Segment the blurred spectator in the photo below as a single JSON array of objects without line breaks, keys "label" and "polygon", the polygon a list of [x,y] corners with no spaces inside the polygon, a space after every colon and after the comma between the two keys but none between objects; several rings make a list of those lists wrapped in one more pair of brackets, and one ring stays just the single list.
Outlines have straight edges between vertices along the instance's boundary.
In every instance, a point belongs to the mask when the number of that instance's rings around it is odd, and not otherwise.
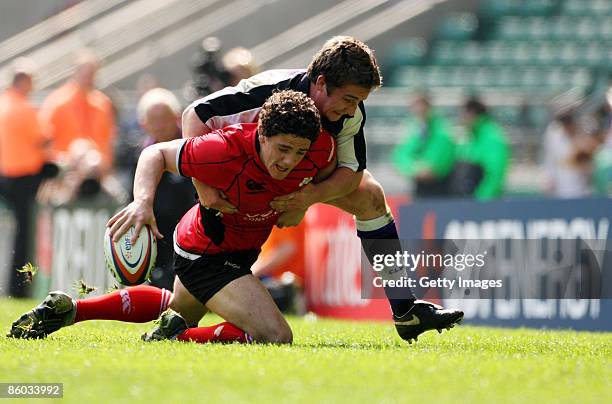
[{"label": "blurred spectator", "polygon": [[486,106],[477,97],[470,97],[463,107],[463,118],[468,130],[468,141],[457,146],[457,160],[451,181],[454,194],[460,196],[472,196],[478,200],[488,200],[500,197],[503,193],[506,176],[510,158],[510,149],[502,127],[494,121],[490,115]]},{"label": "blurred spectator", "polygon": [[411,122],[409,131],[405,142],[393,150],[392,160],[395,166],[401,173],[414,180],[415,184],[415,196],[420,198],[449,196],[450,192],[450,175],[454,162],[455,145],[451,137],[447,123],[432,107],[428,98],[421,95],[414,100],[411,106],[412,111],[416,119]]},{"label": "blurred spectator", "polygon": [[274,227],[269,237],[262,247],[260,255],[251,268],[253,275],[261,279],[263,284],[267,288],[280,310],[284,312],[291,312],[302,315],[305,311],[302,290],[305,273],[304,241],[306,224],[303,220],[298,226],[280,228]]},{"label": "blurred spectator", "polygon": [[[115,171],[121,183],[125,189],[131,190],[135,167],[142,147],[145,136],[139,122],[138,114],[133,102],[124,104],[125,107],[120,110],[120,115],[118,119],[118,134],[114,145]],[[149,73],[145,73],[138,77],[136,85],[137,98],[139,99],[149,90],[159,87],[159,81],[155,76]]]},{"label": "blurred spectator", "polygon": [[232,48],[220,58],[222,43],[217,37],[207,37],[202,42],[200,52],[195,56],[192,69],[193,73],[193,89],[194,95],[198,98],[205,96],[228,86],[236,86],[240,80],[251,77],[259,72],[259,67],[255,62],[251,53],[248,49],[241,47]]},{"label": "blurred spectator", "polygon": [[606,196],[612,196],[612,127],[610,124],[612,105],[612,87],[606,92],[606,105],[602,108],[605,112],[601,112],[602,118],[605,122],[602,127],[606,134],[601,145],[594,155],[593,180],[594,190],[597,195]]},{"label": "blurred spectator", "polygon": [[255,62],[251,53],[248,49],[241,47],[231,48],[223,57],[222,60],[223,69],[227,72],[227,76],[226,86],[234,86],[238,84],[240,80],[248,78],[258,73],[259,71],[259,67]]},{"label": "blurred spectator", "polygon": [[202,41],[199,53],[195,56],[192,69],[193,75],[193,85],[197,98],[202,97],[224,88],[229,80],[229,74],[223,67],[219,58],[219,54],[221,46],[221,41],[216,37],[207,37]]},{"label": "blurred spectator", "polygon": [[7,90],[0,95],[0,194],[6,199],[14,213],[16,221],[16,230],[11,267],[10,296],[25,297],[24,275],[15,271],[30,261],[30,230],[34,197],[43,176],[53,172],[53,166],[44,164],[48,161],[48,140],[44,135],[39,124],[36,110],[28,100],[33,88],[34,65],[30,60],[21,58],[15,61],[11,69],[11,83]]},{"label": "blurred spectator", "polygon": [[80,138],[73,141],[64,155],[60,167],[60,172],[57,177],[43,182],[36,198],[41,205],[59,206],[94,197],[107,197],[108,201],[118,205],[128,202],[128,196],[121,184],[112,173],[105,169],[102,156],[96,146],[92,141]]},{"label": "blurred spectator", "polygon": [[605,141],[596,152],[594,158],[593,180],[594,190],[597,195],[612,197],[612,130],[609,131]]},{"label": "blurred spectator", "polygon": [[103,170],[108,171],[112,166],[112,149],[115,133],[115,122],[112,104],[109,98],[94,87],[94,81],[98,66],[98,62],[94,54],[87,50],[82,50],[78,56],[74,73],[72,79],[49,95],[41,105],[40,115],[45,131],[52,137],[54,150],[61,155],[67,152],[70,145],[75,139],[89,139],[101,155],[103,164]]},{"label": "blurred spectator", "polygon": [[[158,228],[165,238],[158,241],[158,250],[156,262],[151,277],[151,284],[169,290],[173,290],[174,272],[172,268],[173,252],[173,236],[175,227],[185,212],[196,203],[195,194],[191,179],[167,172],[161,178],[155,197],[154,210]],[[137,110],[139,122],[147,136],[142,144],[142,148],[155,143],[169,141],[182,138],[180,126],[182,111],[181,105],[176,97],[171,91],[161,88],[155,88],[148,91],[140,98]]]},{"label": "blurred spectator", "polygon": [[143,95],[148,91],[155,88],[159,88],[159,82],[158,78],[154,75],[150,73],[144,73],[138,77],[136,85],[136,89],[139,99]]},{"label": "blurred spectator", "polygon": [[546,191],[551,196],[562,198],[578,198],[587,196],[591,194],[592,157],[596,144],[592,136],[588,136],[582,133],[578,125],[574,111],[568,111],[560,115],[548,125],[544,135],[544,144],[543,149],[545,173],[547,178]]}]

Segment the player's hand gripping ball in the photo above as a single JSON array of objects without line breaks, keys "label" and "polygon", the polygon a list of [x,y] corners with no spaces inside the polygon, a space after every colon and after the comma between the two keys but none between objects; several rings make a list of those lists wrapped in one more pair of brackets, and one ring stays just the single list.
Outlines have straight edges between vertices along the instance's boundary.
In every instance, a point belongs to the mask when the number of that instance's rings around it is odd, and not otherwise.
[{"label": "player's hand gripping ball", "polygon": [[114,242],[110,234],[110,228],[107,227],[104,239],[104,249],[106,265],[119,283],[126,286],[131,286],[140,284],[148,279],[155,262],[157,250],[156,238],[147,224],[141,228],[139,236],[133,245],[131,239],[135,229],[133,225],[118,241]]}]

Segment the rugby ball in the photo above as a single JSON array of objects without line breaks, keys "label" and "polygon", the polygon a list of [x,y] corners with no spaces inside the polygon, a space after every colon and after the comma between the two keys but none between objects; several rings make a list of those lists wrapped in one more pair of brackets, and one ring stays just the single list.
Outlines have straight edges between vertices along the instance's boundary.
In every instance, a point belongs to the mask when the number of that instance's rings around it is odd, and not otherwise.
[{"label": "rugby ball", "polygon": [[133,245],[131,239],[135,229],[133,225],[128,232],[123,235],[118,242],[114,242],[110,234],[110,228],[107,227],[104,238],[104,249],[106,265],[118,282],[123,285],[128,286],[138,285],[148,279],[155,262],[157,251],[156,239],[149,226],[146,225],[141,228],[139,238]]}]

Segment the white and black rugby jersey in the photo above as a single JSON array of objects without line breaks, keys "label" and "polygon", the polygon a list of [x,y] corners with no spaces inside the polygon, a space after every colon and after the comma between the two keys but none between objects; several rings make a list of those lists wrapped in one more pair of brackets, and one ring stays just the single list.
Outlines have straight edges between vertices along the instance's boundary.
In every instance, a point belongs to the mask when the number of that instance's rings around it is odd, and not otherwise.
[{"label": "white and black rugby jersey", "polygon": [[[191,105],[202,122],[211,130],[221,129],[231,124],[256,122],[259,111],[266,100],[275,90],[282,90],[289,89],[302,92],[308,95],[310,85],[310,81],[305,70],[276,69],[265,71],[249,78],[242,80],[234,87],[227,87],[195,101]],[[336,139],[337,145],[338,166],[349,168],[354,171],[363,171],[366,167],[366,143],[363,129],[366,119],[364,103],[360,102],[354,116],[346,116],[335,122],[331,122],[322,116],[322,126]]]}]

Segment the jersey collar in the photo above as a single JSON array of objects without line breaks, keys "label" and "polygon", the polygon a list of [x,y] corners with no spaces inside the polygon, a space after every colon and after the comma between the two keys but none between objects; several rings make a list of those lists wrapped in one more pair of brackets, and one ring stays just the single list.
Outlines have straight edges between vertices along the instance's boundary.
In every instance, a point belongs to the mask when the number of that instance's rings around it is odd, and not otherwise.
[{"label": "jersey collar", "polygon": [[304,72],[301,79],[298,81],[294,89],[297,91],[303,92],[304,94],[309,95],[310,87],[311,82],[308,76],[307,72]]}]

